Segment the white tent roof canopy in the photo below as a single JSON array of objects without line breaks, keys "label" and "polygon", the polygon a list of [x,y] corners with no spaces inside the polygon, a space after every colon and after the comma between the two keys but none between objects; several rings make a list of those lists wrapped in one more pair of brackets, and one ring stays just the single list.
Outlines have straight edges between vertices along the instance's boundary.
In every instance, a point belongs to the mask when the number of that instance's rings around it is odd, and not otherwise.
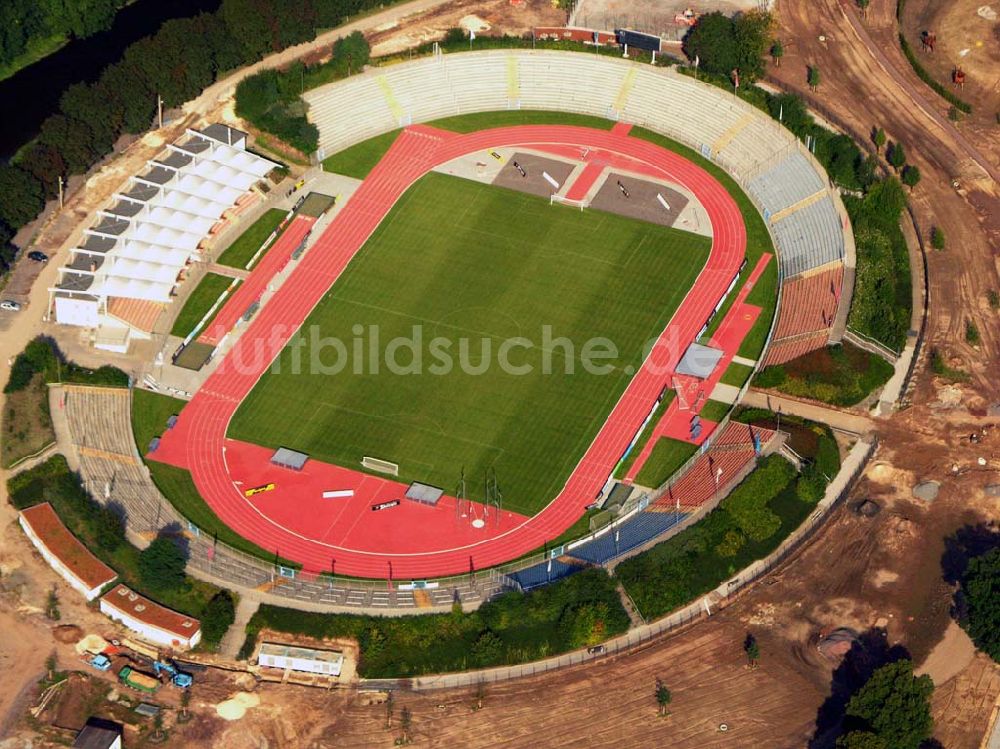
[{"label": "white tent roof canopy", "polygon": [[[122,190],[114,195],[108,209],[98,213],[88,235],[103,237],[104,246],[98,246],[94,252],[77,249],[71,255],[69,263],[78,261],[77,255],[104,256],[88,293],[103,297],[120,297],[163,302],[170,301],[172,292],[185,266],[199,257],[199,246],[223,216],[262,178],[279,165],[246,150],[246,134],[222,124],[206,127],[207,133],[189,129],[176,143],[166,147],[142,174],[133,176]],[[88,274],[67,268],[66,285]],[[113,214],[112,209],[117,205],[122,215]]]}]

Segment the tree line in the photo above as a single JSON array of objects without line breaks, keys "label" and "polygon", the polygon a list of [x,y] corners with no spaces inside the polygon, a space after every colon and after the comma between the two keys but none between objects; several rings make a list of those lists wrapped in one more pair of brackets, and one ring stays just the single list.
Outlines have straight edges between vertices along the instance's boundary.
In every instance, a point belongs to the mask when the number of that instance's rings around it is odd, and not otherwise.
[{"label": "tree line", "polygon": [[[62,95],[58,110],[44,121],[36,137],[22,148],[8,164],[0,166],[0,248],[0,273],[6,272],[14,257],[10,242],[16,231],[34,219],[42,211],[45,201],[58,195],[58,179],[84,173],[110,152],[119,136],[140,133],[150,127],[157,112],[157,96],[162,97],[164,107],[175,107],[191,99],[224,74],[293,45],[313,40],[318,29],[336,27],[350,16],[396,0],[302,0],[291,5],[277,0],[224,0],[216,12],[165,22],[156,33],[129,46],[119,61],[106,67],[96,82],[73,84]],[[9,24],[0,24],[0,36],[9,32]],[[15,0],[18,9],[25,0]]]},{"label": "tree line", "polygon": [[85,38],[110,27],[117,11],[125,4],[124,0],[5,0],[0,6],[0,65],[7,65],[28,51],[32,43],[53,36]]}]

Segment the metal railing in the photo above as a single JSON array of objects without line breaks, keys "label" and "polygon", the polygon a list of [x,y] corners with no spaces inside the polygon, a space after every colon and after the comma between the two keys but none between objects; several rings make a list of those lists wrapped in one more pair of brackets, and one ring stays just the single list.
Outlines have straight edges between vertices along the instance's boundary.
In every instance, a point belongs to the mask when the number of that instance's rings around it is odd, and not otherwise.
[{"label": "metal railing", "polygon": [[591,649],[574,651],[531,663],[462,672],[401,679],[360,679],[359,688],[422,691],[437,689],[470,687],[528,677],[629,652],[653,639],[711,615],[713,611],[727,606],[751,584],[798,552],[820,526],[830,511],[847,497],[877,448],[877,439],[873,436],[870,441],[858,440],[814,512],[768,556],[751,564],[708,594],[700,597],[678,610],[650,623],[631,628],[627,632],[604,642],[600,652]]}]

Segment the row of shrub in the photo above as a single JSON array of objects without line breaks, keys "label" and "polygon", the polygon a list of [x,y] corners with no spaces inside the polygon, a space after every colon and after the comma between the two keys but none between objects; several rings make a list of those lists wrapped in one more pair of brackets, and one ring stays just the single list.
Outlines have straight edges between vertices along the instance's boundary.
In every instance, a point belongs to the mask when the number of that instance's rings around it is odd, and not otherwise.
[{"label": "row of shrub", "polygon": [[[834,438],[826,427],[782,416],[782,429],[792,424],[815,433],[816,443],[802,471],[797,473],[788,461],[777,455],[764,458],[753,473],[702,520],[649,550],[617,565],[615,573],[644,617],[649,619],[665,615],[715,588],[739,570],[769,554],[797,528],[814,509],[830,478],[839,470],[839,454]],[[744,411],[734,417],[738,420],[774,427],[770,412]]]},{"label": "row of shrub", "polygon": [[[904,54],[917,76],[928,85],[937,93],[962,112],[972,113],[972,106],[957,96],[938,81],[925,69],[919,61],[901,30],[898,35],[901,48]],[[896,12],[897,22],[902,26],[906,0],[897,0]]]},{"label": "row of shrub", "polygon": [[[359,675],[368,678],[404,677],[522,663],[597,644],[626,630],[629,624],[613,579],[601,568],[591,568],[527,593],[509,592],[466,614],[457,603],[449,614],[392,617],[312,613],[267,605],[261,606],[248,625],[241,657],[251,657],[261,631],[267,629],[316,638],[350,638],[360,645]],[[791,433],[790,443],[805,460],[800,473],[780,455],[769,456],[709,515],[674,537],[619,565],[614,572],[646,618],[659,617],[711,590],[740,569],[772,552],[813,511],[831,477],[840,469],[839,449],[829,428],[797,417],[781,417],[781,428]],[[773,412],[744,408],[734,415],[737,420],[773,429],[777,422]]]},{"label": "row of shrub", "polygon": [[403,677],[527,662],[596,644],[627,630],[629,623],[614,582],[603,569],[587,569],[550,585],[525,593],[509,592],[466,614],[457,603],[450,613],[415,616],[385,617],[340,614],[328,615],[262,605],[248,625],[241,657],[251,656],[260,630],[269,629],[317,638],[354,638],[360,645],[359,675],[368,678]]},{"label": "row of shrub", "polygon": [[19,510],[48,501],[67,527],[90,550],[118,573],[122,582],[149,597],[175,610],[201,619],[204,642],[210,646],[217,644],[234,619],[235,613],[233,597],[229,592],[185,575],[186,550],[177,539],[162,536],[154,541],[147,550],[141,551],[126,541],[122,509],[113,504],[103,505],[95,501],[85,489],[78,475],[71,471],[64,456],[56,455],[40,465],[11,477],[7,483],[9,502]]},{"label": "row of shrub", "polygon": [[813,351],[784,364],[768,366],[759,373],[753,383],[758,387],[778,390],[790,395],[817,400],[839,406],[851,406],[860,402],[871,393],[885,384],[894,372],[893,366],[883,358],[848,344],[838,344]]},{"label": "row of shrub", "polygon": [[23,390],[29,386],[36,374],[43,374],[45,383],[61,382],[112,387],[128,387],[129,378],[127,374],[113,366],[105,365],[93,370],[80,366],[66,359],[54,339],[46,336],[39,336],[31,341],[21,353],[15,358],[9,379],[4,388],[4,392],[8,394]]},{"label": "row of shrub", "polygon": [[844,203],[852,222],[856,246],[857,266],[854,291],[848,323],[851,328],[882,343],[894,351],[902,351],[910,325],[912,305],[912,286],[908,248],[900,226],[900,221],[906,206],[906,198],[902,185],[892,176],[873,185],[862,198],[844,196]]},{"label": "row of shrub", "polygon": [[45,199],[57,195],[59,178],[83,173],[109,153],[120,135],[139,133],[150,127],[156,113],[158,95],[166,107],[175,107],[197,96],[206,87],[226,73],[258,60],[266,55],[315,38],[317,29],[338,26],[350,15],[385,6],[395,0],[301,0],[292,4],[273,0],[223,0],[217,12],[167,21],[156,34],[129,45],[121,60],[107,67],[95,82],[71,85],[62,95],[58,111],[44,121],[37,136],[18,151],[10,163],[0,166],[0,248],[0,272],[5,272],[11,259],[9,242],[15,231],[34,219],[43,208]]},{"label": "row of shrub", "polygon": [[903,52],[917,76],[943,98],[959,110],[967,114],[971,113],[973,108],[970,104],[959,97],[941,83],[928,71],[921,64],[904,34],[900,32],[898,37]]}]

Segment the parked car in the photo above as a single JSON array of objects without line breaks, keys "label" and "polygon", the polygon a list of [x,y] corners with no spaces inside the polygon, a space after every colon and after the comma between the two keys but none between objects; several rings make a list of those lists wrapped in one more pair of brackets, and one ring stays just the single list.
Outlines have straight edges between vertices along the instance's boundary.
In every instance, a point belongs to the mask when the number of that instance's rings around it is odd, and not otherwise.
[{"label": "parked car", "polygon": [[48,261],[49,257],[44,253],[38,250],[29,252],[27,256],[30,260],[43,263]]},{"label": "parked car", "polygon": [[11,300],[3,300],[0,304],[0,309],[7,311],[13,312],[17,312],[21,310],[21,304],[15,301]]}]

